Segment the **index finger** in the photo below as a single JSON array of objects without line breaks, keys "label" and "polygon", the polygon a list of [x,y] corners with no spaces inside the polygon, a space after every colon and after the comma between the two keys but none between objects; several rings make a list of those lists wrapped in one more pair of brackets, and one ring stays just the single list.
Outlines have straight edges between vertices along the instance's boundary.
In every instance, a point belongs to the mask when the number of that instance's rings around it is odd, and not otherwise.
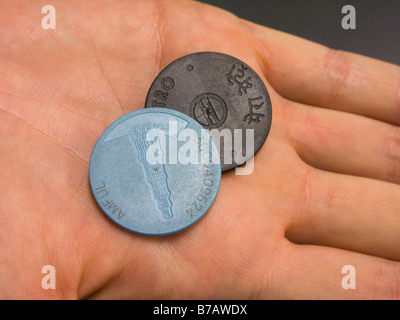
[{"label": "index finger", "polygon": [[400,70],[399,66],[352,53],[335,50],[307,40],[245,21],[243,21],[252,34],[252,43],[260,58],[267,78],[276,91],[286,98],[306,104],[339,110],[357,114],[400,125]]}]

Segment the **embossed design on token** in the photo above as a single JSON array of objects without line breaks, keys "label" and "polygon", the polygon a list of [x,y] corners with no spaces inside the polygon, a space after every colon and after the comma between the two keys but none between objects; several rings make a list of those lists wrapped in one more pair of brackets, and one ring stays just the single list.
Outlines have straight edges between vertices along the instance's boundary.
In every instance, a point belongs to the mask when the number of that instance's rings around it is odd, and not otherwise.
[{"label": "embossed design on token", "polygon": [[[227,171],[241,165],[251,158],[263,145],[269,133],[272,117],[272,110],[269,94],[262,80],[252,68],[245,63],[231,56],[225,54],[212,52],[199,52],[182,57],[168,65],[155,79],[148,93],[146,101],[146,108],[159,107],[177,110],[190,116],[199,122],[204,128],[221,132],[228,128],[232,135],[227,139],[220,139],[219,133],[210,132],[219,149],[221,157],[222,170]],[[248,135],[246,130],[253,130],[254,141],[253,148],[248,147]],[[173,79],[173,87],[165,85],[165,79]],[[240,130],[240,135],[234,135],[234,130]],[[226,141],[232,141],[232,145],[226,145]]]},{"label": "embossed design on token", "polygon": [[[195,163],[182,164],[178,161],[167,161],[174,158],[173,151],[180,152],[180,148],[200,150],[203,140],[193,138],[187,139],[186,130],[208,139],[209,143],[208,153],[199,153],[199,155],[219,153],[211,138],[197,122],[188,116],[174,110],[155,108],[151,108],[129,113],[112,123],[100,137],[92,153],[90,164],[90,183],[97,202],[104,212],[114,221],[127,229],[141,233],[152,235],[168,234],[176,232],[189,226],[201,218],[210,207],[216,196],[219,187],[221,176],[221,167],[219,163],[206,161]],[[149,151],[156,150],[155,154]]]},{"label": "embossed design on token", "polygon": [[157,203],[157,207],[161,214],[162,218],[167,220],[173,218],[172,205],[170,198],[171,193],[168,184],[167,176],[164,164],[150,164],[146,159],[146,152],[150,144],[146,139],[146,133],[152,128],[148,126],[139,124],[131,129],[131,136],[138,152],[138,157],[146,175],[146,179],[150,186],[153,196]]},{"label": "embossed design on token", "polygon": [[192,103],[190,113],[191,117],[195,119],[207,129],[217,128],[223,124],[227,117],[228,108],[225,102],[222,98],[215,94],[209,93],[204,93],[195,98]]}]

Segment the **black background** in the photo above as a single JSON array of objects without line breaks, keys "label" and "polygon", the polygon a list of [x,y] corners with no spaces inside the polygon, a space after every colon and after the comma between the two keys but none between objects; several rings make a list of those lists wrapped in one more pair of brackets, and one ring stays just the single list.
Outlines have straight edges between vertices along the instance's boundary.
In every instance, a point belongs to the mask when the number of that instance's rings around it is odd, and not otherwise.
[{"label": "black background", "polygon": [[[240,17],[272,28],[290,33],[334,48],[358,53],[400,65],[400,0],[359,0],[353,1],[331,0],[202,0],[201,2],[208,3],[225,9]],[[342,18],[346,15],[341,13],[344,5],[353,5],[356,10],[357,30],[344,30],[341,25]]]}]

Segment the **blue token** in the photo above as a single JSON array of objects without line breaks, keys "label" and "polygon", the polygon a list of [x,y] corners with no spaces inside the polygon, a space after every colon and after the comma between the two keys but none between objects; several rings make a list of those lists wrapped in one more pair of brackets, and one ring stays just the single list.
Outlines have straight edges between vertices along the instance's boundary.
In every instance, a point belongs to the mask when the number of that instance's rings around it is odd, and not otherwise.
[{"label": "blue token", "polygon": [[123,116],[110,125],[99,138],[92,153],[89,172],[92,191],[98,204],[108,217],[126,229],[148,235],[162,235],[177,232],[195,223],[208,211],[216,197],[221,179],[221,168],[219,152],[209,134],[199,123],[183,113],[174,110],[162,108],[151,108],[132,112]]}]

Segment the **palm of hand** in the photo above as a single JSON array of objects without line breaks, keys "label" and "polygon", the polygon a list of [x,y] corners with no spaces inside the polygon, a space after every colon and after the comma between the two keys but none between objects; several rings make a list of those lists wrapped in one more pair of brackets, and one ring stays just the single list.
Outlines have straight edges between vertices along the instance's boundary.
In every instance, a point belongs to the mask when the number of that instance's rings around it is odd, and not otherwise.
[{"label": "palm of hand", "polygon": [[[0,116],[0,169],[2,199],[0,229],[0,260],[5,261],[0,267],[0,276],[10,290],[5,294],[16,297],[79,297],[180,298],[227,297],[256,298],[297,296],[301,283],[291,293],[286,286],[307,274],[307,266],[300,266],[300,257],[304,254],[309,263],[324,264],[335,251],[302,250],[285,238],[285,233],[301,238],[302,232],[292,231],[292,222],[302,209],[310,206],[310,177],[315,171],[302,161],[289,137],[288,121],[293,121],[297,116],[285,111],[289,103],[268,86],[273,104],[273,123],[268,141],[255,157],[255,172],[250,176],[224,175],[219,194],[212,208],[200,222],[182,233],[164,238],[149,238],[125,231],[109,221],[98,207],[91,193],[88,178],[88,166],[92,149],[98,137],[111,122],[126,113],[143,107],[148,88],[159,71],[170,62],[183,55],[198,51],[219,51],[235,56],[251,65],[262,76],[265,70],[250,34],[253,27],[224,12],[197,4],[184,2],[134,1],[109,6],[96,3],[81,3],[55,4],[59,17],[56,31],[40,29],[40,4],[30,4],[13,20],[5,20],[9,33],[1,39]],[[50,292],[41,289],[41,267],[48,264],[55,265],[57,272],[57,290]],[[314,276],[310,283],[317,284],[323,274]],[[305,289],[304,297],[313,295]],[[338,267],[343,257],[338,254]]]}]

